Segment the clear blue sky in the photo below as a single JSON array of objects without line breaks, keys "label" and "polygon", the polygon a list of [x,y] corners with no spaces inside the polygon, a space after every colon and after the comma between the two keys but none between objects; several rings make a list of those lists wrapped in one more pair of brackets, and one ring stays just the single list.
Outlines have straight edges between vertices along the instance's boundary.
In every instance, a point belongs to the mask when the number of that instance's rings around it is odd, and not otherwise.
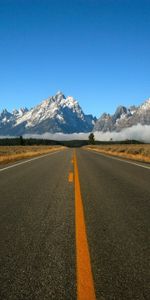
[{"label": "clear blue sky", "polygon": [[150,0],[79,0],[0,0],[0,110],[5,107],[10,110],[24,106],[31,107],[37,104],[42,100],[50,95],[56,94],[57,90],[62,90],[65,95],[72,95],[77,99],[85,112],[98,116],[104,111],[112,113],[119,104],[127,105],[135,104],[139,104],[150,96]]}]

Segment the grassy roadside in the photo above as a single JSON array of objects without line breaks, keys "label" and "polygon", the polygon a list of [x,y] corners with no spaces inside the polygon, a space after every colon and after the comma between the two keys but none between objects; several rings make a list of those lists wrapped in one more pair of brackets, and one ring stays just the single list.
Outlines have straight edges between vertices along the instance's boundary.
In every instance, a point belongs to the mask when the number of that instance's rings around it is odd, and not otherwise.
[{"label": "grassy roadside", "polygon": [[143,162],[150,163],[150,144],[144,144],[136,145],[132,144],[126,145],[121,145],[115,144],[117,145],[90,145],[85,147],[86,149],[90,149],[102,153],[114,156],[116,156],[129,159]]},{"label": "grassy roadside", "polygon": [[53,151],[55,151],[65,148],[61,146],[0,146],[0,164],[7,164],[11,162],[13,162],[24,159],[29,158],[35,157],[41,155],[47,154]]}]

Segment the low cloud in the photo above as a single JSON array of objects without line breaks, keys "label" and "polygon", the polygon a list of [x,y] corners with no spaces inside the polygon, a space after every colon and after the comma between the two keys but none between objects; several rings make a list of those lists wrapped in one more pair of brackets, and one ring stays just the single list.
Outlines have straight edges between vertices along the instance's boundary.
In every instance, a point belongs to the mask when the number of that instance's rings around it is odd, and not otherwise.
[{"label": "low cloud", "polygon": [[[111,131],[105,132],[94,132],[95,138],[96,140],[103,141],[110,141],[111,139],[114,141],[120,141],[129,139],[129,140],[133,139],[138,141],[150,143],[150,125],[143,125],[139,124],[128,128],[126,128],[119,132],[109,132]],[[89,135],[89,133],[77,133],[69,134],[57,133],[53,134],[49,133],[46,133],[41,135],[39,134],[26,134],[22,136],[25,138],[31,138],[44,139],[48,139],[60,141],[65,140],[87,140]],[[12,136],[0,136],[0,138],[12,138]]]},{"label": "low cloud", "polygon": [[130,140],[136,140],[144,142],[150,143],[150,125],[143,125],[139,124],[128,128],[126,128],[119,132],[109,132],[109,131],[105,133],[101,132],[95,132],[95,136],[96,140],[107,141],[108,141],[111,139],[113,139],[115,141],[120,141],[129,139]]},{"label": "low cloud", "polygon": [[[112,139],[114,141],[120,141],[129,139],[130,140],[132,139],[144,142],[150,142],[150,125],[143,125],[139,124],[128,128],[126,128],[119,132],[109,132],[111,131],[105,132],[94,132],[95,138],[96,140],[103,141],[108,141]],[[54,134],[48,133],[46,133],[42,135],[24,135],[24,137],[28,138],[32,137],[33,138],[39,138],[57,140],[59,141],[64,140],[87,140],[89,135],[89,133],[78,133],[68,134],[58,133]]]},{"label": "low cloud", "polygon": [[71,134],[57,133],[54,134],[50,133],[45,133],[41,135],[39,134],[26,134],[22,137],[26,138],[30,138],[43,139],[47,139],[60,141],[67,140],[87,140],[89,135],[89,133],[75,133]]}]

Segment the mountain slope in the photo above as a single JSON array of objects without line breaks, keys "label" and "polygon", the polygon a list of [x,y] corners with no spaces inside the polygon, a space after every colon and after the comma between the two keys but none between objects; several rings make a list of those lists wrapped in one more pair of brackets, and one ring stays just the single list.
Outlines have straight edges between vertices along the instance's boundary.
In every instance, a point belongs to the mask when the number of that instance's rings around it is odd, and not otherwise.
[{"label": "mountain slope", "polygon": [[38,105],[29,110],[26,108],[20,108],[19,110],[15,110],[11,113],[4,109],[0,115],[0,136],[7,136],[5,135],[15,136],[27,134],[42,134],[47,132],[52,133],[58,133],[58,132],[67,134],[69,133],[90,132],[93,130],[94,132],[98,131],[103,132],[113,131],[118,132],[125,128],[128,128],[138,124],[145,125],[150,125],[150,98],[138,107],[134,106],[127,108],[124,106],[119,106],[113,115],[105,113],[101,116],[98,120],[91,115],[85,115],[83,111],[78,103],[72,96],[66,97],[60,91],[54,96],[50,97]]},{"label": "mountain slope", "polygon": [[12,135],[35,134],[42,134],[46,132],[54,133],[59,132],[65,133],[84,132],[88,132],[92,130],[96,119],[91,115],[85,115],[82,110],[78,103],[74,98],[70,96],[66,98],[60,91],[54,96],[50,97],[42,102],[42,103],[29,110],[25,108],[19,110],[14,110],[13,113],[9,113],[7,110],[3,110],[3,111],[0,115],[0,135]]},{"label": "mountain slope", "polygon": [[145,125],[150,125],[150,98],[147,100],[141,105],[137,107],[134,106],[127,108],[123,106],[119,106],[114,114],[112,115],[105,113],[98,119],[94,126],[93,132],[94,131],[100,131],[105,132],[110,131],[114,131],[118,132],[125,128],[131,127],[138,124]]}]

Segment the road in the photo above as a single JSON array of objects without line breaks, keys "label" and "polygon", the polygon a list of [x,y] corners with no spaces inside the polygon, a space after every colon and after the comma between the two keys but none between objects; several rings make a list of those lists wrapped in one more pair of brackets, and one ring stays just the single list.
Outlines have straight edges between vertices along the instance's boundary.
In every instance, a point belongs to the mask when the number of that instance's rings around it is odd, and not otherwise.
[{"label": "road", "polygon": [[14,165],[10,168],[1,167],[0,172],[0,300],[44,300],[48,299],[81,300],[137,300],[150,299],[150,291],[149,287],[150,277],[149,259],[150,213],[150,167],[146,168],[82,149],[67,149],[33,160]]}]

